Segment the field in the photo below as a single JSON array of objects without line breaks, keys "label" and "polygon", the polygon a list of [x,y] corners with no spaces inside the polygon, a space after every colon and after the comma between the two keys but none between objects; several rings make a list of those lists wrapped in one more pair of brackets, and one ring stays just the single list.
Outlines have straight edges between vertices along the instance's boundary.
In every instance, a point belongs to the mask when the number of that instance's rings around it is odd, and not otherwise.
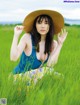
[{"label": "field", "polygon": [[12,41],[13,35],[13,30],[14,26],[12,25],[6,25],[4,26],[0,26],[0,98],[7,98],[7,105],[80,105],[80,27],[78,26],[67,26],[66,28],[68,32],[68,35],[66,40],[64,43],[63,47],[62,47],[58,62],[54,67],[54,71],[57,72],[61,73],[63,76],[63,77],[58,75],[53,72],[50,74],[46,74],[42,79],[37,82],[36,86],[33,85],[29,87],[30,86],[27,86],[25,82],[20,81],[17,83],[15,83],[13,82],[13,78],[8,78],[10,73],[19,61],[15,62],[10,61],[10,49]]}]

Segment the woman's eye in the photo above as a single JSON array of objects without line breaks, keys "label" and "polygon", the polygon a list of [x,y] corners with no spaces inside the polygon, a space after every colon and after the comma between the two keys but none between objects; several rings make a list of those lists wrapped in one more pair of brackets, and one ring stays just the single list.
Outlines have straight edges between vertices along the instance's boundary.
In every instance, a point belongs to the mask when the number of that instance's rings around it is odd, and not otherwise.
[{"label": "woman's eye", "polygon": [[43,21],[38,21],[38,24],[41,24],[42,22]]},{"label": "woman's eye", "polygon": [[45,20],[45,24],[48,24],[47,20],[46,22]]},{"label": "woman's eye", "polygon": [[[42,24],[42,21],[37,21],[38,24]],[[48,21],[45,21],[44,24],[48,24]]]}]

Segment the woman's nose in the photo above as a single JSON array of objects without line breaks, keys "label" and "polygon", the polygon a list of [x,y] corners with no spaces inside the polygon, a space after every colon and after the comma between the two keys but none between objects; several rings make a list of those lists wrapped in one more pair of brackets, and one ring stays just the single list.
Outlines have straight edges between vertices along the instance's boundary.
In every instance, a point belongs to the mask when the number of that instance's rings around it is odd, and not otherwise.
[{"label": "woman's nose", "polygon": [[45,27],[45,24],[43,23],[40,25],[43,27]]}]

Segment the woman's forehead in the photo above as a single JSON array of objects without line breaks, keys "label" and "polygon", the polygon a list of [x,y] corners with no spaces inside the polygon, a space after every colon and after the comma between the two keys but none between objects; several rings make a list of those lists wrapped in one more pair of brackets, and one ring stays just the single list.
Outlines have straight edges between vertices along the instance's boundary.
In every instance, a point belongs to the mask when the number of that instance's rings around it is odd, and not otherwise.
[{"label": "woman's forehead", "polygon": [[42,20],[48,21],[48,17],[46,16],[39,16],[37,19],[37,21],[44,21]]}]

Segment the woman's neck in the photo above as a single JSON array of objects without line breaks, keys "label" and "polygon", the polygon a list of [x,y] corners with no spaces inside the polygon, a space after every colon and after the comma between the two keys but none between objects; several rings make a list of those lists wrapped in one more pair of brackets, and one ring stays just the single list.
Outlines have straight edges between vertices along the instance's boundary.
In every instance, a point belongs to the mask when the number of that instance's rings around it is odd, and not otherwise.
[{"label": "woman's neck", "polygon": [[46,37],[46,35],[41,35],[41,42],[45,41]]}]

